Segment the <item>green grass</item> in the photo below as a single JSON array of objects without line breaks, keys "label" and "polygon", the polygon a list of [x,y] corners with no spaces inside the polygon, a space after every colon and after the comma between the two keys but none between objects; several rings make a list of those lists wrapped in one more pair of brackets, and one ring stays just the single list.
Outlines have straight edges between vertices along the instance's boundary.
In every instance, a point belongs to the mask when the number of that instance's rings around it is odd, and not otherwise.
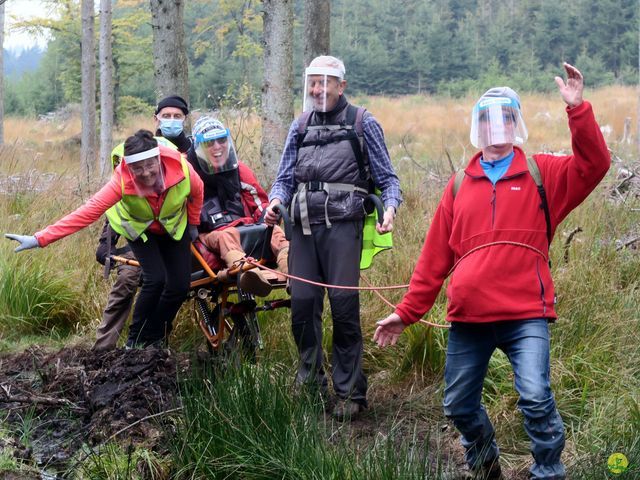
[{"label": "green grass", "polygon": [[108,443],[97,448],[84,447],[79,453],[73,466],[67,474],[72,480],[91,480],[95,479],[108,480],[118,480],[122,479],[135,480],[151,479],[156,480],[170,480],[169,467],[167,459],[145,448],[136,448],[132,445],[125,447],[115,443]]},{"label": "green grass", "polygon": [[357,479],[428,478],[429,466],[428,448],[416,439],[396,436],[393,427],[364,446],[353,441],[350,424],[335,424],[330,416],[324,416],[322,402],[307,392],[296,392],[291,385],[292,373],[282,366],[264,362],[258,365],[245,365],[235,368],[231,362],[207,368],[182,382],[183,416],[178,427],[176,441],[172,443],[175,478],[312,479]]},{"label": "green grass", "polygon": [[53,337],[66,336],[73,330],[74,320],[82,309],[82,299],[69,283],[69,277],[64,275],[52,275],[49,266],[51,257],[40,252],[30,259],[13,255],[0,259],[0,315],[3,319],[0,334],[9,338],[29,333],[47,334]]}]

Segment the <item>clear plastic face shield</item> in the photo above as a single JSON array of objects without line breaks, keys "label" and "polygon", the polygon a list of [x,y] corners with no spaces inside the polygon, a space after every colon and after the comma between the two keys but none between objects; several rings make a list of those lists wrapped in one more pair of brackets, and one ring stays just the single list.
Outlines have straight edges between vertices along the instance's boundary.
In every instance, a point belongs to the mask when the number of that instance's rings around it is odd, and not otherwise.
[{"label": "clear plastic face shield", "polygon": [[309,66],[305,71],[303,89],[303,112],[309,111],[326,112],[331,111],[337,103],[342,90],[342,85],[344,73],[340,69],[332,67],[317,67]]},{"label": "clear plastic face shield", "polygon": [[159,194],[165,190],[165,183],[163,171],[160,159],[160,155],[159,146],[149,150],[130,155],[124,157],[125,164],[131,175],[137,195],[141,197],[145,197]]},{"label": "clear plastic face shield", "polygon": [[502,145],[506,144],[519,145],[524,144],[528,137],[528,133],[518,103],[513,99],[506,97],[491,97],[483,98],[477,102],[472,111],[472,121],[470,137],[471,143],[477,148],[482,149],[492,145]]},{"label": "clear plastic face shield", "polygon": [[195,142],[197,143],[196,152],[198,159],[200,165],[204,171],[210,174],[215,174],[236,169],[238,168],[237,157],[229,129],[221,128],[214,128],[195,135]]}]

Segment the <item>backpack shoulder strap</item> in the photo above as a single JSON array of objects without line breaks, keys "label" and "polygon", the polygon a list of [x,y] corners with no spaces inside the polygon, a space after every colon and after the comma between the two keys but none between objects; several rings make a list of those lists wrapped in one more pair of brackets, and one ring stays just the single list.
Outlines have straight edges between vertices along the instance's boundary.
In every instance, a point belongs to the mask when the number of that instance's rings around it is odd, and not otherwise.
[{"label": "backpack shoulder strap", "polygon": [[455,198],[465,177],[465,173],[464,169],[463,169],[456,171],[453,186],[453,196],[455,200]]},{"label": "backpack shoulder strap", "polygon": [[350,123],[349,112],[347,114],[347,123],[353,125],[356,133],[359,137],[363,137],[364,133],[363,132],[363,117],[366,110],[364,107],[354,107],[350,105],[350,107],[356,111],[354,113],[355,115],[352,121]]},{"label": "backpack shoulder strap", "polygon": [[369,178],[368,169],[368,164],[364,150],[363,117],[366,109],[363,107],[358,107],[348,104],[345,120],[345,124],[353,126],[353,131],[356,134],[351,133],[351,137],[349,139],[358,165],[360,178],[362,180],[366,180]]},{"label": "backpack shoulder strap", "polygon": [[544,211],[546,226],[546,232],[548,243],[551,246],[552,236],[550,212],[548,202],[539,167],[533,156],[527,158],[527,165],[529,172],[535,183],[541,200],[540,208]]},{"label": "backpack shoulder strap", "polygon": [[299,149],[302,145],[304,138],[306,134],[309,121],[312,111],[303,112],[298,118],[297,139],[297,148]]},{"label": "backpack shoulder strap", "polygon": [[304,134],[307,128],[310,117],[312,113],[312,111],[306,111],[301,114],[298,118],[298,127],[297,131],[298,135],[303,134]]},{"label": "backpack shoulder strap", "polygon": [[542,179],[540,171],[537,163],[533,157],[527,157],[527,166],[530,174],[533,178],[537,186],[542,186]]}]

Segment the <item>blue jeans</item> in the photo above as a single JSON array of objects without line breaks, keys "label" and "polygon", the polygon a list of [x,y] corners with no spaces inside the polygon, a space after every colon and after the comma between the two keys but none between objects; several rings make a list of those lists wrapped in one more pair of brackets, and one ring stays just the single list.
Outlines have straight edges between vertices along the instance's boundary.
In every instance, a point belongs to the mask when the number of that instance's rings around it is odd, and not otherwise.
[{"label": "blue jeans", "polygon": [[564,479],[566,475],[560,456],[565,444],[564,430],[550,386],[549,331],[546,318],[529,320],[505,321],[482,324],[452,323],[449,335],[445,371],[444,413],[461,433],[461,442],[466,451],[465,459],[472,470],[496,459],[499,454],[494,429],[481,402],[483,384],[490,358],[497,347],[507,355],[513,369],[515,378],[515,387],[520,396],[518,406],[525,418],[524,427],[531,441],[531,450],[535,463],[530,467],[531,479]]}]

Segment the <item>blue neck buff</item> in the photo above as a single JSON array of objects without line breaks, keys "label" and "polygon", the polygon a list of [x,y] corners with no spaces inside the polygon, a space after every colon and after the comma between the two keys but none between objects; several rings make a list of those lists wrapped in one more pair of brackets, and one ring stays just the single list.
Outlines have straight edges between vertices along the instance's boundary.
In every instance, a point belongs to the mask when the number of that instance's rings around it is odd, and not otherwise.
[{"label": "blue neck buff", "polygon": [[514,157],[515,152],[511,152],[510,154],[503,158],[492,162],[486,162],[481,157],[480,163],[484,171],[485,175],[489,178],[493,185],[501,178],[502,178],[508,169]]}]

